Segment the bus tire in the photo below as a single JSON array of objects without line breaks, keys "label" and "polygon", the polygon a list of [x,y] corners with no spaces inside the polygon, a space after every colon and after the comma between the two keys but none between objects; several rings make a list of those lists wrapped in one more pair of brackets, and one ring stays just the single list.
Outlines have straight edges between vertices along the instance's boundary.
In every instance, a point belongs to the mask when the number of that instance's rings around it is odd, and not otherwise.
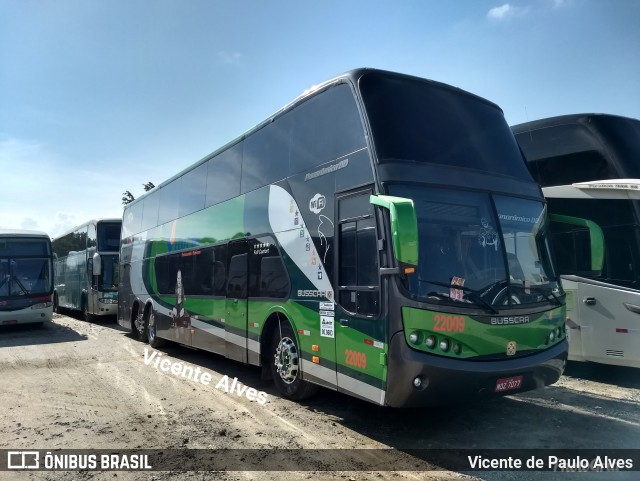
[{"label": "bus tire", "polygon": [[317,392],[318,386],[301,379],[301,375],[300,366],[301,356],[293,330],[288,322],[284,321],[273,332],[270,351],[271,357],[270,361],[271,373],[277,389],[285,398],[296,401],[302,400],[310,397]]},{"label": "bus tire", "polygon": [[147,338],[149,345],[153,348],[160,348],[166,344],[166,339],[160,338],[157,336],[156,323],[156,315],[154,309],[149,309],[149,313],[147,317],[147,323],[146,321],[147,329]]},{"label": "bus tire", "polygon": [[53,312],[60,314],[60,309],[58,301],[58,297],[57,293],[54,292],[53,299]]},{"label": "bus tire", "polygon": [[88,310],[88,305],[86,297],[84,297],[82,303],[82,317],[84,321],[90,323],[93,319],[93,315],[90,314]]},{"label": "bus tire", "polygon": [[134,339],[142,342],[146,342],[148,337],[147,332],[147,325],[145,317],[143,312],[138,309],[135,316],[132,321],[131,330],[131,334]]}]

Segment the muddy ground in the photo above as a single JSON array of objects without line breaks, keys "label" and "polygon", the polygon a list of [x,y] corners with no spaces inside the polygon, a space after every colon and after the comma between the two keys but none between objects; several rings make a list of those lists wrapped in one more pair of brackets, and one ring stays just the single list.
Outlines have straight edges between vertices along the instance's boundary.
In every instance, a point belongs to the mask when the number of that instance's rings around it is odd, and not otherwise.
[{"label": "muddy ground", "polygon": [[[145,364],[146,345],[129,338],[114,321],[89,323],[56,313],[53,322],[39,326],[13,326],[0,329],[0,449],[161,449],[173,453],[186,449],[256,449],[238,452],[253,470],[168,472],[98,471],[46,472],[0,472],[0,479],[157,480],[333,479],[449,480],[472,479],[494,480],[589,479],[637,480],[640,476],[640,466],[633,472],[554,473],[533,471],[507,471],[457,472],[429,450],[439,454],[488,449],[545,449],[542,454],[562,453],[560,449],[640,449],[640,370],[571,362],[563,378],[555,385],[539,391],[463,406],[405,410],[382,408],[324,389],[309,401],[296,403],[280,398],[272,383],[261,380],[260,370],[210,354],[174,345],[158,350],[163,359],[197,368],[212,377],[209,386]],[[265,404],[247,399],[246,389],[241,396],[214,387],[225,376],[264,394]],[[284,449],[278,462],[261,458],[264,449]],[[347,465],[340,464],[342,453],[355,453]],[[324,459],[305,455],[327,449]],[[381,472],[368,470],[382,462],[385,467]],[[412,454],[411,449],[420,449],[420,460]],[[386,449],[363,454],[360,449]],[[337,466],[342,471],[326,471]]]}]

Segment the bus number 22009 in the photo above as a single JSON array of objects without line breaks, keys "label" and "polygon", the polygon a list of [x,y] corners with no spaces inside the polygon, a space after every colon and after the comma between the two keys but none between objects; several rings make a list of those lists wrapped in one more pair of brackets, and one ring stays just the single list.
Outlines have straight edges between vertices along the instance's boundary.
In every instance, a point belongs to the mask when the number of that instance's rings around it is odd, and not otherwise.
[{"label": "bus number 22009", "polygon": [[344,351],[346,356],[345,359],[345,363],[348,365],[355,366],[363,369],[366,368],[366,356],[364,353],[353,351],[348,349]]},{"label": "bus number 22009", "polygon": [[464,332],[465,326],[465,320],[464,316],[438,315],[434,316],[435,323],[434,330],[442,332]]}]

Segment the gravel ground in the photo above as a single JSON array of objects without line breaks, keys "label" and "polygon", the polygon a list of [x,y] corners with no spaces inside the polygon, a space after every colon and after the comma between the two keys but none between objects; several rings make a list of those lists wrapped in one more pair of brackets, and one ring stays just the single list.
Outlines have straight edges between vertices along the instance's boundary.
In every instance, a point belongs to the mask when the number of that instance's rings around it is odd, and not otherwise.
[{"label": "gravel ground", "polygon": [[[0,472],[0,479],[153,480],[338,479],[449,480],[472,479],[497,480],[580,479],[637,480],[640,465],[636,472],[556,473],[524,471],[484,471],[465,474],[445,469],[436,454],[413,457],[409,449],[440,450],[454,454],[463,449],[547,449],[550,455],[561,449],[640,449],[640,370],[587,364],[571,364],[558,384],[545,389],[481,403],[425,409],[400,410],[383,408],[323,389],[312,400],[296,403],[280,398],[272,383],[260,379],[260,370],[211,354],[174,345],[159,350],[157,356],[212,376],[208,385],[154,368],[154,360],[145,365],[145,347],[149,357],[155,351],[129,337],[112,321],[88,323],[56,313],[53,322],[39,326],[13,326],[0,330],[0,374],[2,378],[0,449],[153,449],[157,450],[212,449],[253,449],[257,451],[237,451],[254,471],[192,472],[77,471],[73,472]],[[248,399],[244,390],[242,396],[214,387],[225,375],[238,386],[264,392],[264,405]],[[277,462],[263,457],[271,448],[285,449]],[[321,457],[311,459],[311,450],[326,450]],[[384,464],[387,470],[373,472],[366,469]],[[350,452],[352,464],[338,464]],[[316,471],[295,471],[303,466],[312,466]],[[327,471],[329,465],[350,471]],[[354,451],[378,448],[384,451]]]}]

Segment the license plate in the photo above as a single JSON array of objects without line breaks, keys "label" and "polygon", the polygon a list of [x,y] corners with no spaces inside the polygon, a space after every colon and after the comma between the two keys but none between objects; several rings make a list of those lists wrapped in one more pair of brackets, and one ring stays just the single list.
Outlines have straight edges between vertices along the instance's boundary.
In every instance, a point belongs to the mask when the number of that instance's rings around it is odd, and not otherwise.
[{"label": "license plate", "polygon": [[494,392],[499,393],[512,390],[518,389],[522,386],[523,376],[519,375],[520,376],[514,376],[512,377],[497,379]]}]

